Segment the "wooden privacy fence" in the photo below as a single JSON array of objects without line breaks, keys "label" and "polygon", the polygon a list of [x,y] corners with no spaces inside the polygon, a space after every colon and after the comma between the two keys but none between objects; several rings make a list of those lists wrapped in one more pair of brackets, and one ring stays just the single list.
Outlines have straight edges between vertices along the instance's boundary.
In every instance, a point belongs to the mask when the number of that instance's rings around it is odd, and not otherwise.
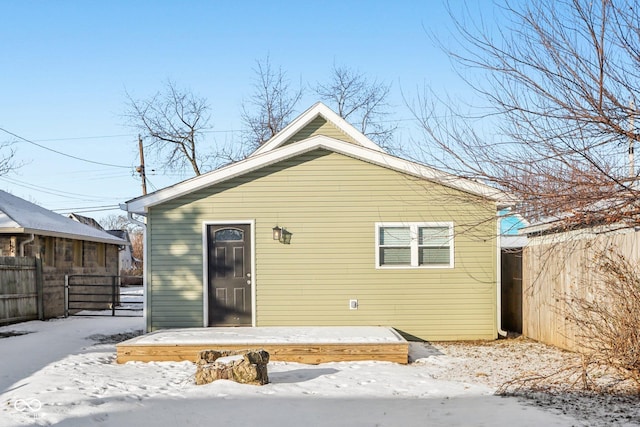
[{"label": "wooden privacy fence", "polygon": [[43,299],[42,272],[42,265],[40,260],[33,257],[0,257],[0,325],[4,325],[14,323],[42,318],[43,309],[42,304]]},{"label": "wooden privacy fence", "polygon": [[522,301],[523,317],[523,334],[538,341],[571,350],[580,350],[580,344],[577,340],[575,327],[568,319],[566,297],[572,295],[590,300],[596,294],[607,295],[608,291],[603,283],[597,280],[593,273],[594,258],[598,252],[609,249],[624,255],[628,260],[637,263],[640,259],[640,232],[630,228],[614,233],[595,234],[587,230],[561,233],[550,236],[530,237],[528,246],[524,248]]}]

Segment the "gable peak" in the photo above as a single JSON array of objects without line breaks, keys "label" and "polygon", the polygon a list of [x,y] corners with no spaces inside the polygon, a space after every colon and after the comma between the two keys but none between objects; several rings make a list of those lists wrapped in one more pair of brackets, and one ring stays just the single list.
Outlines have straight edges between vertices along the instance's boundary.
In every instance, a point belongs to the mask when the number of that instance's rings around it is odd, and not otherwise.
[{"label": "gable peak", "polygon": [[356,144],[376,151],[385,152],[382,148],[368,138],[362,133],[322,102],[317,102],[293,120],[292,122],[253,152],[250,156],[261,154],[275,149],[287,144],[297,133],[301,131],[313,121],[319,117],[332,125],[345,135],[348,139]]}]

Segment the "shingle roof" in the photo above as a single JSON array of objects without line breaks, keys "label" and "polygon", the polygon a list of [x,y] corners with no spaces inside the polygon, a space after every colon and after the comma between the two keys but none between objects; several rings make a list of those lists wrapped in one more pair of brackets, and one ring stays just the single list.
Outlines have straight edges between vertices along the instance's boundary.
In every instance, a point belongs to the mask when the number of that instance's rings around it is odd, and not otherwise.
[{"label": "shingle roof", "polygon": [[126,242],[105,232],[73,220],[3,191],[0,190],[0,234],[19,233],[58,237],[122,245]]}]

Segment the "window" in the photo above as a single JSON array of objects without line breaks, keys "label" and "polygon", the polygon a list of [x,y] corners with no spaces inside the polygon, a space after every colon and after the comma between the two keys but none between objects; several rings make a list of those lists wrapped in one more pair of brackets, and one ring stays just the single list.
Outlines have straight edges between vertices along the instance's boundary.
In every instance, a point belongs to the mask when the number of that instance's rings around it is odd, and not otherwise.
[{"label": "window", "polygon": [[55,241],[56,239],[53,237],[45,237],[45,242],[42,248],[44,263],[44,265],[49,266],[55,266],[55,258],[56,260],[55,253],[56,248]]},{"label": "window", "polygon": [[381,268],[452,268],[454,264],[453,231],[453,223],[377,223],[376,228],[376,267]]},{"label": "window", "polygon": [[215,241],[242,241],[244,237],[243,236],[243,232],[240,230],[229,228],[218,230],[215,233]]},{"label": "window", "polygon": [[106,265],[106,245],[103,243],[96,243],[96,258],[97,266],[100,267],[105,267]]},{"label": "window", "polygon": [[74,267],[83,267],[83,241],[81,240],[74,240],[73,243],[73,263]]}]

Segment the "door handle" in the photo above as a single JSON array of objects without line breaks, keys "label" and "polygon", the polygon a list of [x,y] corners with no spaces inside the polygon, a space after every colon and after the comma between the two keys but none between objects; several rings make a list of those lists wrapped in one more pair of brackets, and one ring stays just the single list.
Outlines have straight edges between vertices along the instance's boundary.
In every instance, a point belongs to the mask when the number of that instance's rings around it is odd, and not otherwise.
[{"label": "door handle", "polygon": [[249,286],[251,284],[251,280],[247,280],[246,284],[247,283]]}]

